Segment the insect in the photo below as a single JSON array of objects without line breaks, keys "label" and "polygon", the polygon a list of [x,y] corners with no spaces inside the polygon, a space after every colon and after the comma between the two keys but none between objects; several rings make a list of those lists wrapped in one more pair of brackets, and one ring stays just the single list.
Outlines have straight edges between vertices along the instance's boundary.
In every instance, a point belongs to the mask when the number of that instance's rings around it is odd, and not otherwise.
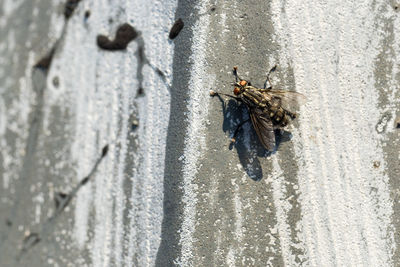
[{"label": "insect", "polygon": [[[233,72],[236,82],[232,84],[234,86],[233,95],[225,94],[212,91],[210,93],[211,96],[215,96],[222,95],[230,97],[242,102],[247,106],[252,124],[262,144],[267,150],[272,151],[275,147],[275,129],[283,129],[289,122],[297,117],[295,110],[297,106],[304,103],[306,99],[305,95],[292,91],[276,90],[272,88],[272,84],[269,75],[277,69],[275,65],[268,73],[263,89],[252,86],[250,82],[239,77],[237,73],[237,67],[234,67]],[[246,120],[240,124],[235,131],[232,141],[235,142],[235,138],[241,126],[249,120]],[[267,89],[267,82],[270,85]]]}]

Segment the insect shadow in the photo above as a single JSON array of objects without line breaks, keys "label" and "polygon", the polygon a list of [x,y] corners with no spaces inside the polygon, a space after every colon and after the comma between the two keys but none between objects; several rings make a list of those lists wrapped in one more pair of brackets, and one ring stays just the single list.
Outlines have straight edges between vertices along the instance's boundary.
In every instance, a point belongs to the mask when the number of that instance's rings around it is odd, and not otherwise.
[{"label": "insect shadow", "polygon": [[289,141],[292,137],[291,133],[283,130],[275,130],[276,146],[274,151],[269,151],[265,149],[259,140],[257,135],[252,125],[246,105],[231,99],[232,100],[225,100],[219,96],[217,96],[221,102],[223,110],[223,114],[224,118],[222,126],[222,130],[229,133],[232,138],[239,124],[244,121],[248,120],[237,133],[236,141],[229,144],[229,148],[231,151],[235,147],[238,154],[240,163],[250,178],[255,181],[260,181],[263,177],[263,172],[259,157],[269,157],[275,153],[281,143]]}]

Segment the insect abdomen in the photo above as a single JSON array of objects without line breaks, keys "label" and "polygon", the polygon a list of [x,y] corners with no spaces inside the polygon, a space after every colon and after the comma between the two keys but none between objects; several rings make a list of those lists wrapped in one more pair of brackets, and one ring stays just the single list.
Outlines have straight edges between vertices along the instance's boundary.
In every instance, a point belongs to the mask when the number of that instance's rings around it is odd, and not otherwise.
[{"label": "insect abdomen", "polygon": [[270,116],[274,126],[279,127],[285,127],[290,121],[296,117],[296,115],[285,110],[281,107],[277,107],[271,106],[269,112],[270,112]]}]

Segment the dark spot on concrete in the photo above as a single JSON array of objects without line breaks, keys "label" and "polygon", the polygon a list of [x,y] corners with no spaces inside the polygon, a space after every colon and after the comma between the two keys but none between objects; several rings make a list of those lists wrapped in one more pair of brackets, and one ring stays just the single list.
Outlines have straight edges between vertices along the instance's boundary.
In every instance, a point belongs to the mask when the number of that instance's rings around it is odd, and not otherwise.
[{"label": "dark spot on concrete", "polygon": [[122,50],[126,49],[127,45],[138,36],[138,32],[130,25],[126,23],[120,26],[117,31],[115,39],[111,41],[107,36],[102,35],[98,35],[97,38],[97,43],[100,48],[113,51],[114,50]]},{"label": "dark spot on concrete", "polygon": [[84,177],[80,183],[81,185],[85,185],[89,180],[89,177],[85,177],[85,179]]},{"label": "dark spot on concrete", "polygon": [[56,209],[58,208],[62,200],[64,200],[68,195],[68,194],[61,192],[56,192],[55,195],[55,197],[54,197]]},{"label": "dark spot on concrete", "polygon": [[64,15],[66,19],[69,19],[72,15],[74,11],[78,5],[81,0],[68,0],[65,5],[64,11]]},{"label": "dark spot on concrete", "polygon": [[112,18],[109,18],[108,21],[109,24],[112,24],[114,22]]},{"label": "dark spot on concrete", "polygon": [[41,240],[38,233],[32,233],[30,234],[24,238],[23,242],[26,244],[30,243],[31,247],[32,246],[36,244]]},{"label": "dark spot on concrete", "polygon": [[103,35],[98,35],[97,38],[97,43],[99,47],[106,49],[108,49],[104,47],[106,47],[112,42],[108,39],[109,38]]},{"label": "dark spot on concrete", "polygon": [[137,119],[133,119],[131,123],[131,129],[132,131],[136,130],[139,125],[139,121]]},{"label": "dark spot on concrete", "polygon": [[144,94],[144,90],[141,86],[139,89],[138,87],[137,93],[137,97],[145,95]]},{"label": "dark spot on concrete", "polygon": [[91,13],[90,10],[86,10],[84,14],[84,19],[86,20],[90,17]]},{"label": "dark spot on concrete", "polygon": [[143,46],[139,46],[138,49],[137,53],[139,61],[143,64],[146,63],[146,57],[144,53],[144,48]]},{"label": "dark spot on concrete", "polygon": [[373,167],[376,169],[380,167],[380,161],[374,161],[373,163]]},{"label": "dark spot on concrete", "polygon": [[44,70],[48,70],[51,65],[52,60],[55,52],[55,47],[53,47],[49,53],[38,61],[34,66],[34,68],[36,68]]},{"label": "dark spot on concrete", "polygon": [[216,8],[215,6],[211,8],[210,11],[213,12],[217,9]]},{"label": "dark spot on concrete", "polygon": [[386,130],[387,125],[390,120],[392,116],[391,113],[387,112],[385,112],[380,119],[377,124],[375,128],[378,133],[384,133]]},{"label": "dark spot on concrete", "polygon": [[171,29],[169,34],[169,38],[172,39],[176,38],[180,32],[183,28],[184,27],[184,23],[180,17],[174,24]]},{"label": "dark spot on concrete", "polygon": [[52,80],[53,86],[56,88],[58,88],[60,83],[59,81],[59,77],[57,76],[55,76]]},{"label": "dark spot on concrete", "polygon": [[165,74],[158,68],[156,68],[156,72],[161,78],[165,78]]},{"label": "dark spot on concrete", "polygon": [[6,225],[9,227],[13,226],[12,225],[12,221],[8,219],[6,219]]},{"label": "dark spot on concrete", "polygon": [[108,153],[109,145],[108,144],[104,146],[102,150],[102,156],[100,157],[105,157],[107,154]]},{"label": "dark spot on concrete", "polygon": [[395,127],[398,129],[400,129],[400,117],[398,117],[395,121]]}]

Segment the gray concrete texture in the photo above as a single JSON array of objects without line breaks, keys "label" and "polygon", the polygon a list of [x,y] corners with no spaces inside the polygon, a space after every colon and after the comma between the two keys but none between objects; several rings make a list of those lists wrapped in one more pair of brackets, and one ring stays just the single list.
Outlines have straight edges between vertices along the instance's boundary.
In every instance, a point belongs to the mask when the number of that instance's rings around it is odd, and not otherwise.
[{"label": "gray concrete texture", "polygon": [[[191,1],[1,0],[0,5],[0,266],[400,266],[400,215],[400,131],[396,123],[400,116],[400,4],[395,1],[248,0],[244,1],[227,1],[211,0]],[[238,66],[239,75],[261,88],[268,72],[275,64],[277,68],[271,77],[274,88],[299,92],[307,96],[307,103],[299,108],[299,117],[281,134],[277,133],[278,147],[272,153],[264,150],[250,122],[244,124],[234,145],[230,140],[238,124],[249,117],[246,107],[233,100],[209,97],[209,90],[232,93],[232,66]],[[114,51],[101,49],[95,42],[99,33],[113,39],[119,25],[129,23],[138,34],[126,49]],[[168,38],[170,28],[179,17],[184,23],[184,28],[173,41]]]}]

